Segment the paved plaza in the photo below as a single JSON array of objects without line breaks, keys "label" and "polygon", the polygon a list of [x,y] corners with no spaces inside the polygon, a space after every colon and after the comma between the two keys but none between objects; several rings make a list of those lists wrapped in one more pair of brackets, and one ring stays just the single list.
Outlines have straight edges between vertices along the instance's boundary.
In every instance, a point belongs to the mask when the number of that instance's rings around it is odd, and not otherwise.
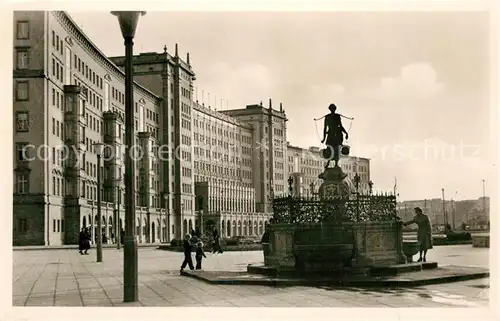
[{"label": "paved plaza", "polygon": [[[157,250],[152,248],[139,249],[139,303],[123,303],[123,250],[107,249],[103,251],[104,263],[95,263],[95,249],[91,250],[91,255],[83,256],[73,249],[13,251],[13,306],[122,306],[135,305],[139,306],[256,307],[460,307],[487,307],[489,303],[489,278],[454,283],[431,285],[408,289],[375,289],[312,287],[302,286],[280,287],[237,285],[214,285],[179,275],[179,266],[182,260],[182,253]],[[469,245],[439,246],[430,251],[427,259],[438,261],[440,265],[455,265],[488,267],[488,248],[473,248]],[[262,251],[251,252],[226,252],[220,255],[207,254],[204,264],[204,270],[245,271],[248,264],[262,263],[263,259]]]}]

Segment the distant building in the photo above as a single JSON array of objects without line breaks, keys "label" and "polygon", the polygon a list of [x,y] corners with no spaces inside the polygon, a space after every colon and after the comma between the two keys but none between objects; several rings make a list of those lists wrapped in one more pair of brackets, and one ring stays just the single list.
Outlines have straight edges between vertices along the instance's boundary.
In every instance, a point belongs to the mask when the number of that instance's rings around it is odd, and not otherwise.
[{"label": "distant building", "polygon": [[273,109],[271,99],[269,99],[269,104],[266,109],[262,104],[247,105],[244,109],[223,110],[222,113],[240,121],[238,122],[249,124],[253,129],[252,139],[251,143],[253,147],[252,158],[252,179],[256,195],[256,210],[259,212],[272,212],[272,195],[285,193],[287,189],[288,169],[286,165],[287,155],[286,143],[287,141],[287,131],[286,122],[288,121],[281,102],[279,110]]},{"label": "distant building", "polygon": [[460,229],[464,223],[472,228],[487,228],[489,220],[489,196],[484,199],[482,197],[476,200],[463,200],[459,201],[445,200],[443,213],[443,201],[439,198],[424,200],[415,200],[398,202],[397,207],[398,214],[404,221],[411,220],[415,214],[414,207],[421,207],[425,213],[430,217],[431,223],[435,229],[443,229],[446,223],[450,224],[454,229]]},{"label": "distant building", "polygon": [[[323,181],[317,177],[324,171],[326,162],[321,155],[321,149],[317,147],[310,147],[307,149],[288,144],[287,149],[287,165],[289,173],[300,173],[302,180],[302,194],[306,196],[311,194],[311,192],[316,192]],[[344,172],[348,175],[346,179],[349,183],[354,185],[354,178],[357,172],[360,178],[359,190],[361,193],[368,194],[370,190],[369,186],[370,178],[370,159],[352,156],[342,156],[339,164],[342,168]]]}]

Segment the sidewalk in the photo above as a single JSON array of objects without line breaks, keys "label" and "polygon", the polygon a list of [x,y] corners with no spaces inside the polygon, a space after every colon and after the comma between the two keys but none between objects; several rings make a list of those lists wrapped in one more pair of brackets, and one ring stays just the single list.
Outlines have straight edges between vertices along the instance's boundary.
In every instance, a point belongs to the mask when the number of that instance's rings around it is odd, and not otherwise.
[{"label": "sidewalk", "polygon": [[[131,306],[254,307],[447,307],[487,307],[489,303],[489,279],[483,279],[454,283],[393,290],[381,289],[365,289],[353,287],[335,288],[324,286],[298,286],[284,287],[233,285],[213,285],[179,275],[179,267],[183,257],[182,253],[143,248],[139,249],[139,302],[133,304],[123,303],[123,250],[106,248],[103,252],[103,263],[95,263],[95,249],[91,250],[90,255],[80,255],[77,251],[65,249],[50,251],[13,251],[13,306]],[[436,258],[441,265],[452,264],[488,266],[488,249],[473,248],[469,245],[440,247],[429,253],[429,258]],[[261,251],[253,252],[226,252],[222,254],[207,254],[202,267],[208,271],[245,271],[248,264],[261,263],[263,259]]]},{"label": "sidewalk", "polygon": [[[13,246],[13,251],[21,251],[44,250],[62,250],[66,249],[69,250],[73,250],[78,249],[78,245],[50,245],[48,246],[40,245],[38,246]],[[138,248],[156,248],[162,245],[170,245],[166,243],[138,243]],[[117,245],[115,244],[103,244],[101,248],[112,248],[116,249]],[[92,248],[90,249],[95,249],[96,244],[92,244]],[[123,248],[123,245],[120,246]]]}]

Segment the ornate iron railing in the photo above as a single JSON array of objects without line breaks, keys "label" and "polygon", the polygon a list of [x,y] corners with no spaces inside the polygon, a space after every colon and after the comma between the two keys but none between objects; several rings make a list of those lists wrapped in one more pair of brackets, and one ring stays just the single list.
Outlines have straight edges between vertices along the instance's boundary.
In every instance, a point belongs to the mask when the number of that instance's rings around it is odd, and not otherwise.
[{"label": "ornate iron railing", "polygon": [[396,209],[396,197],[393,195],[382,194],[374,195],[366,195],[356,194],[353,197],[345,198],[320,199],[317,195],[312,197],[291,197],[293,196],[273,198],[273,204],[274,218],[276,223],[309,223],[332,222],[351,222],[374,221],[392,221],[399,220]]}]

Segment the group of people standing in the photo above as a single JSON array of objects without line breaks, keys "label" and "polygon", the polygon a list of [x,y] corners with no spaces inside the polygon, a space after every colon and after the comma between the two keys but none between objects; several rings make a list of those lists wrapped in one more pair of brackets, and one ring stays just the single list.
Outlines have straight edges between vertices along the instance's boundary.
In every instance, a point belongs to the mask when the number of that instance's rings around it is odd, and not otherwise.
[{"label": "group of people standing", "polygon": [[79,253],[82,255],[89,255],[88,251],[90,248],[91,239],[91,235],[88,228],[82,228],[82,229],[79,234]]},{"label": "group of people standing", "polygon": [[[92,236],[89,227],[86,227],[82,228],[79,234],[79,241],[78,239],[79,246],[78,250],[81,255],[89,255],[88,251],[91,247],[91,242]],[[108,240],[107,236],[103,232],[102,237],[102,242],[103,244],[107,244]],[[124,230],[122,229],[120,233],[121,244],[123,244],[124,234]],[[114,244],[115,241],[115,237],[113,233],[111,235],[111,239]]]},{"label": "group of people standing", "polygon": [[[204,244],[201,239],[201,232],[197,229],[196,231],[192,230],[190,234],[186,234],[183,241],[183,245],[184,259],[181,265],[181,272],[188,266],[192,270],[198,270],[202,269],[202,260],[206,257],[205,253],[203,249]],[[220,240],[217,229],[214,228],[211,232],[210,236],[211,242],[211,250],[212,254],[218,253],[219,254],[223,253],[223,251],[220,244]],[[193,246],[195,249],[195,254],[196,266],[194,266],[192,259],[192,254]]]}]

